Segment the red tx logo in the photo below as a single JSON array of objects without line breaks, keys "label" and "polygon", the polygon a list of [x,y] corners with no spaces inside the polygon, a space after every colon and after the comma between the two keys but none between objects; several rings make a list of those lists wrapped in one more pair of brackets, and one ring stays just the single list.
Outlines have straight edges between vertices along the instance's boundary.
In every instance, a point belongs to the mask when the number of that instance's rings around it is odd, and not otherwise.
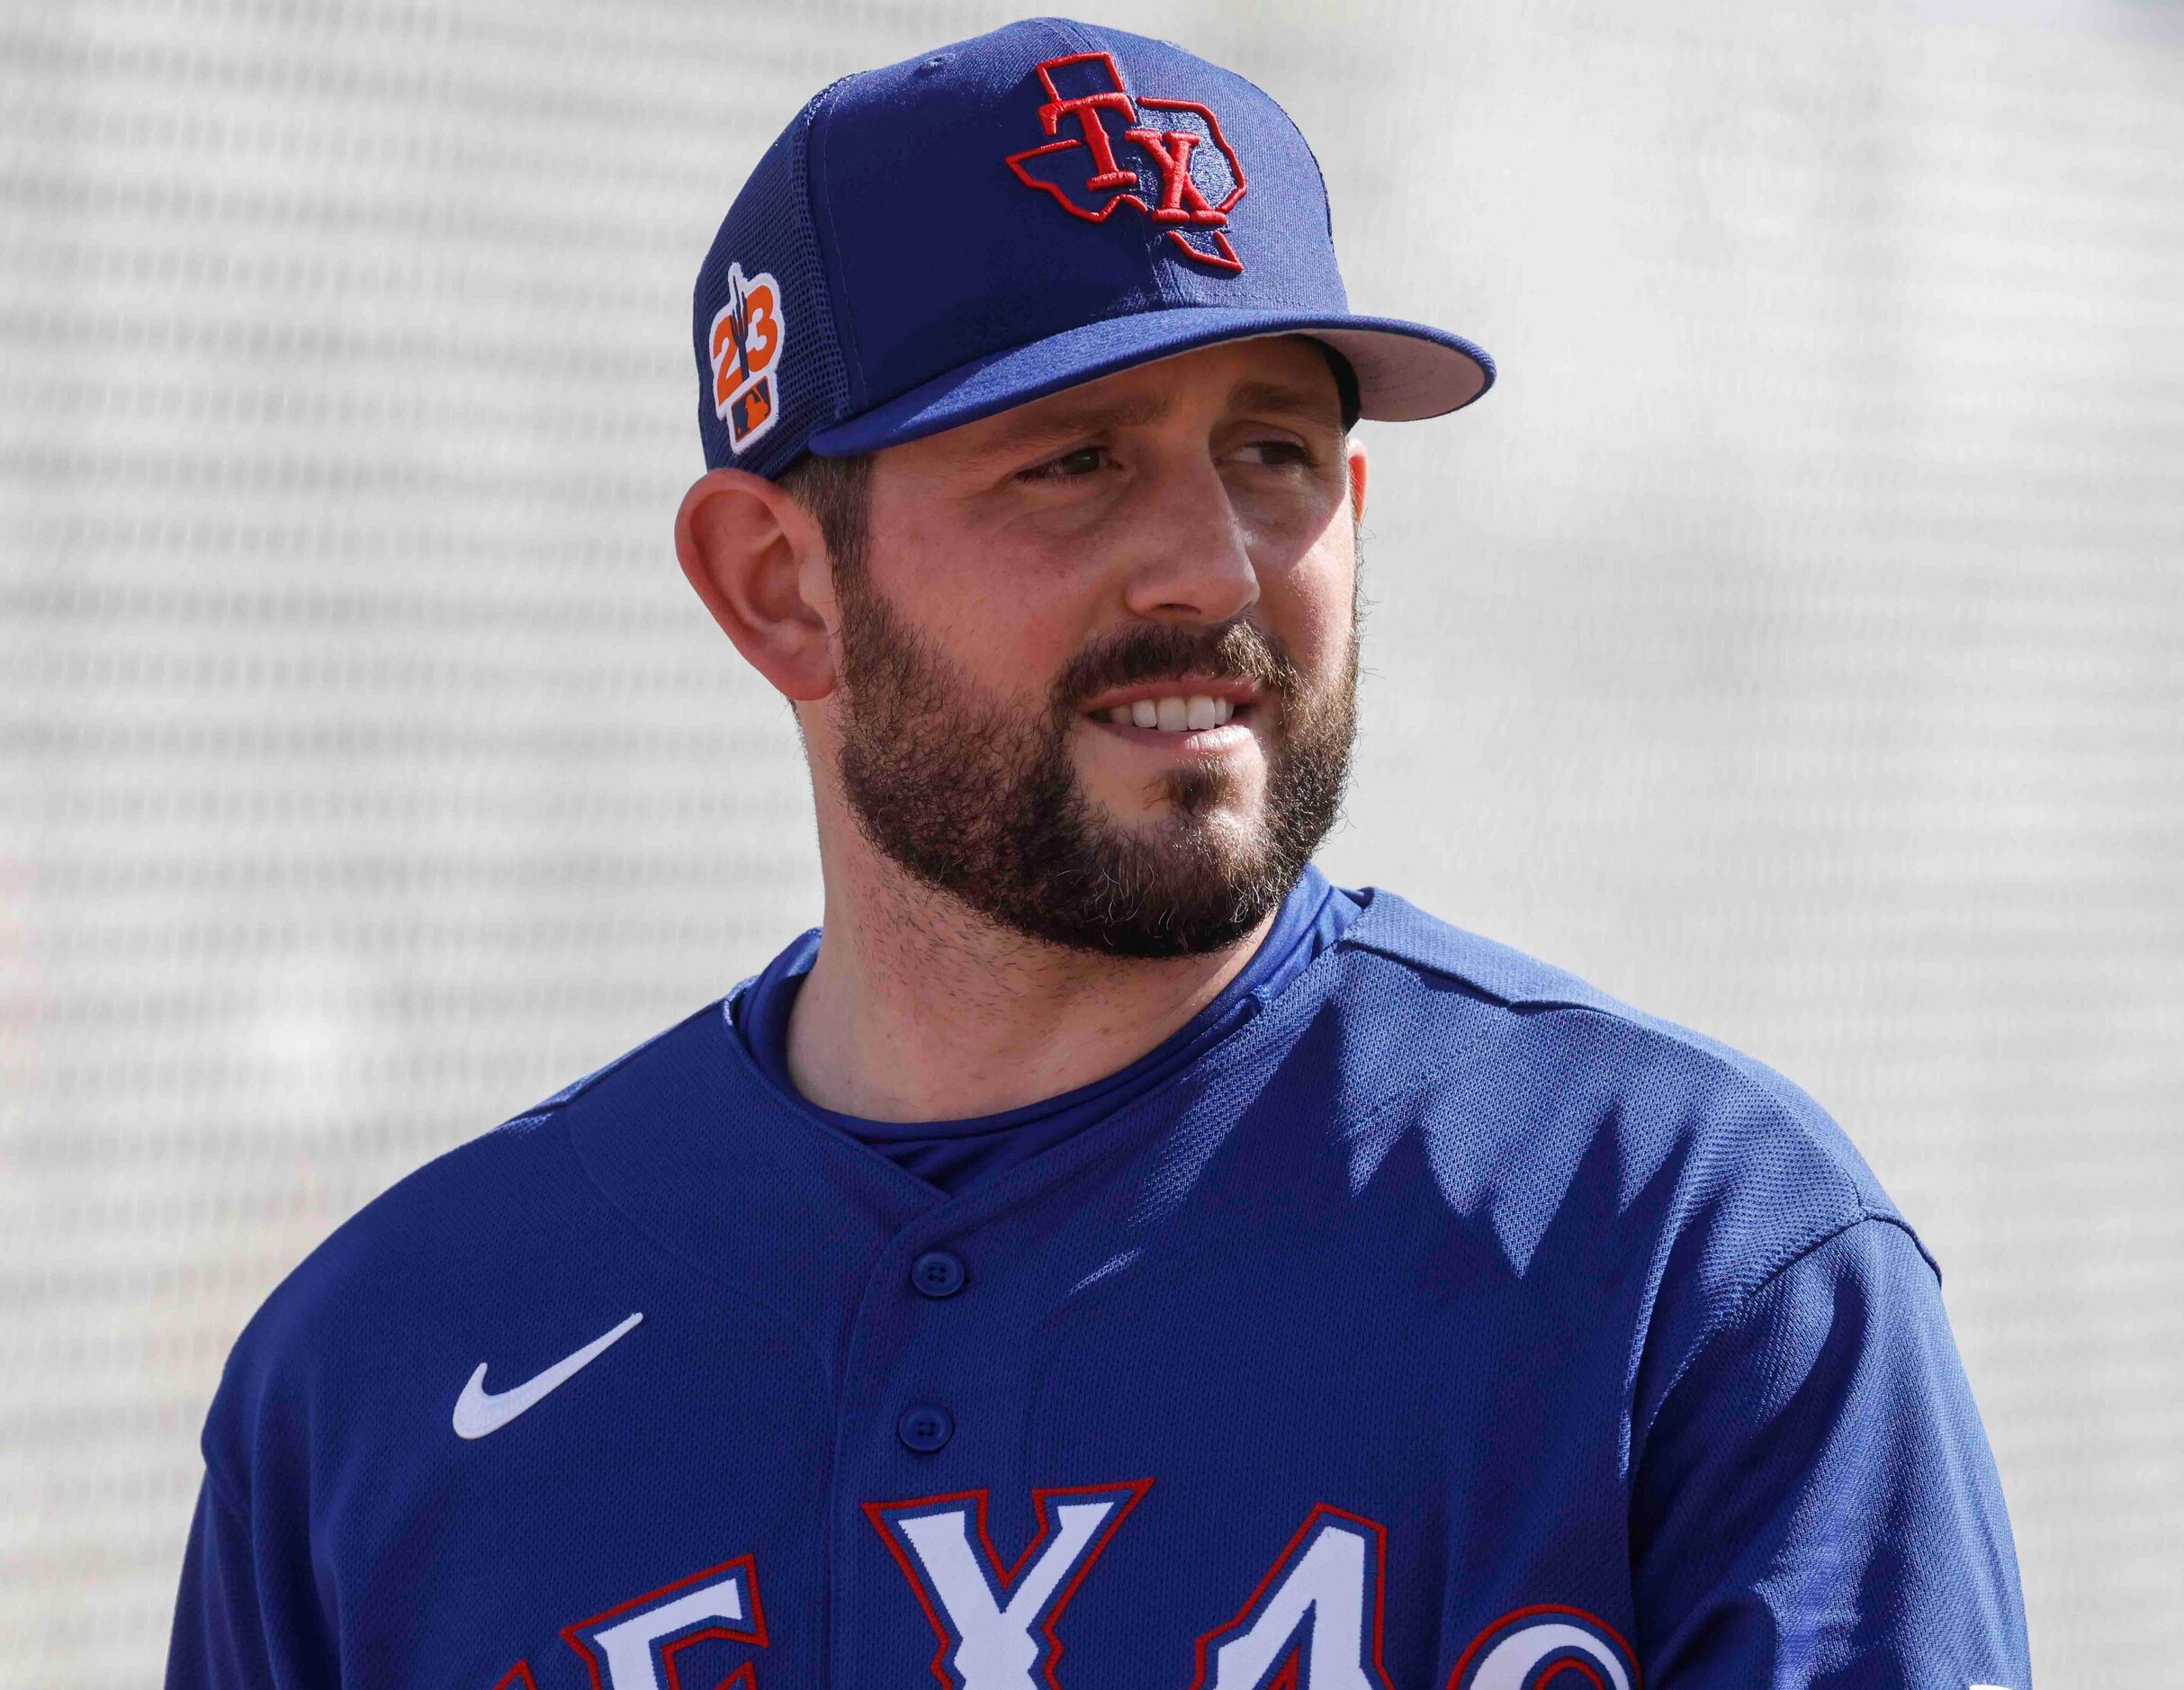
[{"label": "red tx logo", "polygon": [[[1050,193],[1071,215],[1101,223],[1120,205],[1130,204],[1160,226],[1187,256],[1212,269],[1235,274],[1244,268],[1224,231],[1228,213],[1246,192],[1245,172],[1211,109],[1196,102],[1133,95],[1125,88],[1112,56],[1103,50],[1044,60],[1036,69],[1048,97],[1038,112],[1044,132],[1056,139],[1006,158],[1010,169],[1028,186]],[[1074,124],[1079,133],[1065,138],[1064,123]]]}]

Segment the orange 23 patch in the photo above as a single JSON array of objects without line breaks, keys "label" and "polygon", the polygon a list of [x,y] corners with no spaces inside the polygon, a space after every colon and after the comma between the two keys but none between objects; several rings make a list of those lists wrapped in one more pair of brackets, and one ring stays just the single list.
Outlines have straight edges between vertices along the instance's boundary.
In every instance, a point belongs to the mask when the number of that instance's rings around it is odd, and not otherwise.
[{"label": "orange 23 patch", "polygon": [[776,367],[786,335],[778,286],[770,273],[745,277],[739,264],[730,264],[727,301],[714,319],[709,336],[715,408],[727,428],[731,448],[740,455],[774,426],[779,409]]}]

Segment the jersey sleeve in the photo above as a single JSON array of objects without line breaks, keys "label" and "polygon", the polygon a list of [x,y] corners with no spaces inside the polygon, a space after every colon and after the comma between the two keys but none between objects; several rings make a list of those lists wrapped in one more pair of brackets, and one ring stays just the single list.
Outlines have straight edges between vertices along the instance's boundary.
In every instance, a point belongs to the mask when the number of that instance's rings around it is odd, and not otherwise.
[{"label": "jersey sleeve", "polygon": [[2024,1615],[2011,1536],[1996,1470],[1946,1321],[1935,1272],[1901,1225],[1874,1217],[1852,1224],[1770,1277],[1696,1350],[1645,1432],[1633,1480],[1631,1526],[1634,1591],[1648,1690],[1917,1688],[2031,1690]]},{"label": "jersey sleeve", "polygon": [[201,1488],[184,1562],[166,1671],[166,1690],[333,1690],[337,1675],[301,1637],[294,1616],[313,1608],[308,1554],[262,1557],[245,1512],[209,1472]]},{"label": "jersey sleeve", "polygon": [[257,1603],[247,1527],[208,1475],[202,1482],[184,1559],[169,1651],[166,1690],[212,1690],[213,1686],[235,1686],[238,1690],[270,1690],[281,1682],[272,1669]]}]

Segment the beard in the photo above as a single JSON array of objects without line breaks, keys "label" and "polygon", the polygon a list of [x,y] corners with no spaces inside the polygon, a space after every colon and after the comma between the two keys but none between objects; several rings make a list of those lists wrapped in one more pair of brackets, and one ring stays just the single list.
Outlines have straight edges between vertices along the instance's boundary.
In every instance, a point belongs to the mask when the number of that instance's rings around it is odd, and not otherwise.
[{"label": "beard", "polygon": [[[1045,710],[1035,712],[982,689],[886,600],[855,561],[835,571],[841,619],[840,771],[846,797],[861,832],[875,848],[919,879],[996,922],[1032,939],[1074,950],[1148,959],[1199,954],[1229,946],[1254,929],[1287,895],[1338,817],[1356,730],[1357,613],[1338,673],[1314,689],[1276,637],[1245,619],[1196,629],[1146,624],[1083,650],[1054,681]],[[1145,827],[1120,826],[1082,787],[1072,757],[1073,735],[1088,728],[1082,706],[1110,688],[1188,674],[1254,681],[1268,750],[1263,809],[1255,823],[1235,814],[1242,782],[1219,764],[1181,767],[1161,777],[1147,793],[1159,807]]]}]

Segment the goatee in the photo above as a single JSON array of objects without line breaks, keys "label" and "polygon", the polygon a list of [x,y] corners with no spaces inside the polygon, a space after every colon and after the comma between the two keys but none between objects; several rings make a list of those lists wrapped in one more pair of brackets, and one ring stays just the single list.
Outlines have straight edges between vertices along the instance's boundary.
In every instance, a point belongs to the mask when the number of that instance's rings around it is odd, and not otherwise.
[{"label": "goatee", "polygon": [[[1231,944],[1255,928],[1285,897],[1338,817],[1356,726],[1356,617],[1339,672],[1314,690],[1277,638],[1248,619],[1195,628],[1145,624],[1080,652],[1055,681],[1044,713],[1030,713],[984,691],[908,622],[856,566],[836,570],[842,618],[841,776],[859,829],[877,849],[923,881],[996,921],[1038,940],[1083,951],[1149,958],[1202,953]],[[1162,778],[1156,795],[1166,807],[1152,826],[1132,831],[1113,823],[1080,786],[1070,751],[1085,702],[1113,687],[1190,675],[1249,679],[1259,688],[1255,712],[1270,740],[1263,812],[1254,820],[1236,814],[1236,777],[1218,763],[1184,767]]]}]

